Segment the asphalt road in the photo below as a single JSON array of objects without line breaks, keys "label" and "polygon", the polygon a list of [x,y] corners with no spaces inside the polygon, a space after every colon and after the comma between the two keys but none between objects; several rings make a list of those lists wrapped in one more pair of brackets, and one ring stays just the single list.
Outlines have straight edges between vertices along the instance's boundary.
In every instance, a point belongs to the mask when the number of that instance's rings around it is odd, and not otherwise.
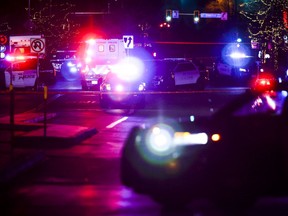
[{"label": "asphalt road", "polygon": [[[209,115],[216,111],[226,103],[242,92],[244,88],[215,89],[211,88],[201,92],[166,94],[147,94],[146,99],[147,103],[145,109],[139,110],[128,109],[124,110],[102,110],[99,106],[98,96],[96,92],[81,92],[78,80],[68,82],[63,80],[49,87],[47,106],[44,106],[41,94],[16,94],[16,112],[28,115],[32,112],[42,113],[44,109],[54,117],[47,119],[47,124],[86,126],[97,130],[96,134],[68,147],[60,144],[53,148],[49,148],[45,145],[34,146],[33,148],[17,147],[18,151],[35,151],[40,150],[45,152],[45,158],[36,166],[13,179],[1,192],[0,203],[1,210],[0,215],[27,216],[65,215],[76,216],[115,215],[119,216],[146,215],[180,215],[209,216],[232,215],[259,215],[263,216],[280,215],[288,215],[288,199],[284,198],[277,199],[268,197],[263,198],[251,209],[244,213],[237,210],[230,212],[218,208],[207,200],[194,200],[186,209],[174,211],[164,209],[148,197],[135,193],[122,185],[119,178],[119,159],[122,146],[128,132],[133,126],[145,123],[156,117],[163,116]],[[0,109],[3,116],[8,114],[9,97],[1,95],[1,104],[5,104]],[[1,135],[1,145],[8,144],[2,139],[9,139],[9,135]]]}]

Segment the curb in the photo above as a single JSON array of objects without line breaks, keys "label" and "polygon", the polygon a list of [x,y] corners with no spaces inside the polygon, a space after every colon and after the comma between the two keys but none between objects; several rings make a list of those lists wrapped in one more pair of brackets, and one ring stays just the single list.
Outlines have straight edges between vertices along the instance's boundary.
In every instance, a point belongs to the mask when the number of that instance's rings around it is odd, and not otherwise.
[{"label": "curb", "polygon": [[76,126],[66,125],[52,125],[54,126],[49,125],[47,129],[47,134],[45,138],[44,133],[44,129],[42,128],[17,135],[14,137],[13,144],[16,147],[41,149],[42,148],[65,148],[70,147],[94,135],[98,132],[95,128],[89,128]]},{"label": "curb", "polygon": [[13,179],[13,178],[27,170],[33,167],[44,160],[46,157],[45,153],[43,151],[28,155],[22,155],[22,156],[15,159],[9,159],[11,160],[9,164],[3,168],[0,169],[0,186],[7,183]]}]

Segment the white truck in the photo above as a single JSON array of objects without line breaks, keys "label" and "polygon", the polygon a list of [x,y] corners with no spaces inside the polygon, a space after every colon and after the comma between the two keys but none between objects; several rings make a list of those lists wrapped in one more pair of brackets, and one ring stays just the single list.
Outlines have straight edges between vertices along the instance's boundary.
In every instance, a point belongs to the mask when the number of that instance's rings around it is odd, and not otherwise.
[{"label": "white truck", "polygon": [[103,78],[110,70],[110,66],[117,64],[121,60],[127,56],[125,47],[123,39],[90,39],[85,41],[79,49],[77,56],[81,66],[80,68],[81,76],[81,80],[82,90],[86,90],[94,88],[94,89],[98,90],[103,80]]}]

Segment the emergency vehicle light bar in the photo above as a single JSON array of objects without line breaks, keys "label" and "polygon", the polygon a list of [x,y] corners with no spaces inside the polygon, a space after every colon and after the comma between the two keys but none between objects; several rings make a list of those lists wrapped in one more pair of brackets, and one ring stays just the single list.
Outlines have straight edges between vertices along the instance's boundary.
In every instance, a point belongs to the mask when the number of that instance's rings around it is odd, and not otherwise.
[{"label": "emergency vehicle light bar", "polygon": [[24,61],[30,59],[35,59],[38,57],[36,56],[32,56],[16,55],[17,56],[11,55],[7,55],[5,59],[10,62],[17,61]]}]

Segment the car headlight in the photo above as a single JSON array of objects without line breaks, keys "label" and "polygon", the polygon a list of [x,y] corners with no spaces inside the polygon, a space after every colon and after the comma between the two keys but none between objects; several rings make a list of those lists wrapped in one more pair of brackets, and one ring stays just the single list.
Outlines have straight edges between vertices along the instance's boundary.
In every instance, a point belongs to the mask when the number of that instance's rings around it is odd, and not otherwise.
[{"label": "car headlight", "polygon": [[207,134],[208,133],[202,132],[197,133],[183,132],[175,132],[170,126],[162,124],[158,124],[151,128],[147,134],[146,141],[148,150],[154,154],[161,156],[165,156],[170,154],[174,152],[175,148],[180,146],[199,145],[204,145],[208,143],[209,138]]},{"label": "car headlight", "polygon": [[174,141],[175,145],[193,145],[195,144],[204,145],[208,143],[208,136],[207,134],[203,132],[199,133],[192,133],[192,134],[188,132],[176,132],[174,135]]},{"label": "car headlight", "polygon": [[147,135],[147,146],[148,150],[154,154],[161,156],[165,156],[170,154],[172,153],[175,146],[174,147],[173,138],[173,134],[174,132],[171,127],[170,127],[166,125],[157,125],[150,129],[150,130]]}]

